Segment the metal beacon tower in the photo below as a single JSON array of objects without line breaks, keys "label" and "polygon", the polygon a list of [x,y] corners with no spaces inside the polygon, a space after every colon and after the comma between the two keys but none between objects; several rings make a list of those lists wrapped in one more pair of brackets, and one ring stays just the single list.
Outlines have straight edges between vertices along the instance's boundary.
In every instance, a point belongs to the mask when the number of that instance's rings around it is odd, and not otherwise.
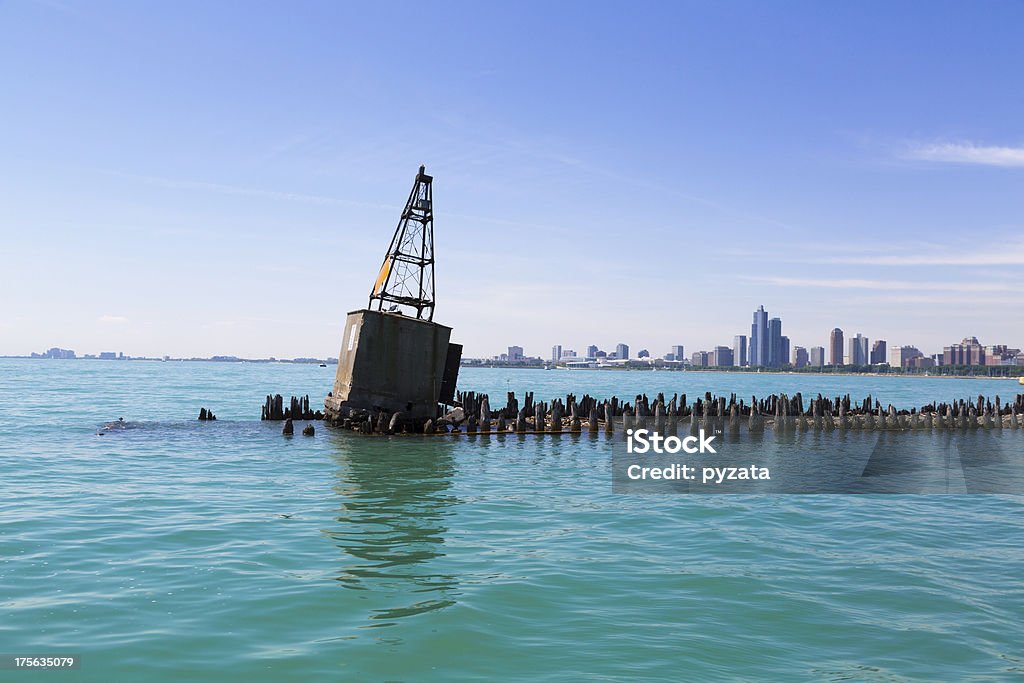
[{"label": "metal beacon tower", "polygon": [[378,311],[386,310],[393,312],[404,308],[415,309],[417,319],[432,321],[434,309],[434,263],[432,185],[433,178],[425,173],[425,167],[421,165],[408,199],[370,296],[369,308],[373,310],[375,303]]},{"label": "metal beacon tower", "polygon": [[438,403],[452,403],[462,351],[461,345],[449,343],[452,328],[433,322],[435,300],[432,187],[432,179],[421,165],[371,292],[367,308],[347,313],[334,388],[325,400],[325,417],[330,423],[363,431],[418,430],[438,416]]}]

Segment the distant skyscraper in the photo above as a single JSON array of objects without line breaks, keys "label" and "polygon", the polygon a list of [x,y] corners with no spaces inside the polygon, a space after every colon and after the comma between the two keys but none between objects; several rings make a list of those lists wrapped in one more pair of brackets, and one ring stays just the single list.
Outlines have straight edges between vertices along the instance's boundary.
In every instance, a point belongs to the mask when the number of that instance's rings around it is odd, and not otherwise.
[{"label": "distant skyscraper", "polygon": [[861,333],[857,333],[855,337],[848,340],[848,350],[847,359],[849,365],[863,366],[869,364],[868,338],[864,337]]},{"label": "distant skyscraper", "polygon": [[979,344],[977,339],[972,337],[972,343],[968,345],[970,357],[970,365],[985,365],[985,354],[984,347]]},{"label": "distant skyscraper", "polygon": [[671,347],[671,352],[674,357],[676,361],[683,361],[685,357],[683,345],[675,345]]},{"label": "distant skyscraper", "polygon": [[812,367],[823,367],[825,364],[825,348],[820,346],[819,346],[809,348],[809,365]]},{"label": "distant skyscraper", "polygon": [[616,346],[616,358],[622,360],[629,358],[629,346],[623,343],[621,343]]},{"label": "distant skyscraper", "polygon": [[834,328],[830,335],[830,364],[840,366],[844,364],[843,357],[843,331],[839,328]]},{"label": "distant skyscraper", "polygon": [[788,336],[782,336],[781,339],[779,364],[778,367],[785,365],[790,362],[790,340]]},{"label": "distant skyscraper", "polygon": [[753,314],[753,320],[751,328],[751,332],[749,348],[749,361],[751,366],[765,366],[769,364],[768,347],[768,315],[762,304]]},{"label": "distant skyscraper", "polygon": [[597,358],[598,348],[596,345],[591,345],[587,347],[586,356],[588,360],[592,360]]},{"label": "distant skyscraper", "polygon": [[508,349],[508,360],[513,361],[523,360],[523,348],[519,346],[509,346]]},{"label": "distant skyscraper", "polygon": [[869,361],[871,365],[883,364],[887,362],[887,345],[885,340],[876,340],[873,344],[871,349]]},{"label": "distant skyscraper", "polygon": [[552,354],[551,361],[557,362],[561,358],[562,352],[562,345],[554,345],[552,348]]},{"label": "distant skyscraper", "polygon": [[804,347],[796,346],[793,351],[793,356],[792,363],[795,368],[802,368],[808,365],[809,360],[807,351]]},{"label": "distant skyscraper", "polygon": [[983,365],[985,362],[985,356],[984,347],[980,345],[979,340],[975,337],[965,338],[958,344],[951,345],[944,348],[943,363],[947,365]]},{"label": "distant skyscraper", "polygon": [[748,365],[747,352],[747,335],[736,335],[734,338],[734,345],[733,349],[734,353],[734,365],[741,367]]},{"label": "distant skyscraper", "polygon": [[695,367],[704,367],[708,366],[709,358],[709,353],[704,351],[700,351],[692,353],[691,365]]},{"label": "distant skyscraper", "polygon": [[891,349],[890,356],[890,366],[904,368],[908,367],[914,358],[922,357],[923,353],[919,351],[916,347],[910,346],[898,346]]},{"label": "distant skyscraper", "polygon": [[724,367],[733,365],[733,350],[726,346],[716,346],[713,352],[709,356],[709,365]]},{"label": "distant skyscraper", "polygon": [[766,359],[760,364],[770,367],[781,367],[785,361],[785,356],[783,356],[782,341],[782,322],[779,317],[769,319],[767,328],[768,332],[768,349]]}]

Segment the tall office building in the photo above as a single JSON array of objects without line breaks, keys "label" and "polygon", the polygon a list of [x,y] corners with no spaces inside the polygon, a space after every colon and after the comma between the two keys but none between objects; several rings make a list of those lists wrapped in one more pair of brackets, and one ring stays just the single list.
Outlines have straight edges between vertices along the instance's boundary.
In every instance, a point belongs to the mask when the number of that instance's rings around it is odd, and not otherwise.
[{"label": "tall office building", "polygon": [[792,361],[794,368],[802,368],[808,365],[809,360],[807,351],[804,347],[796,346],[793,351],[793,359]]},{"label": "tall office building", "polygon": [[684,345],[673,345],[670,352],[673,356],[676,361],[684,361]]},{"label": "tall office building", "polygon": [[597,358],[598,348],[596,345],[591,345],[587,347],[586,356],[587,360],[593,360]]},{"label": "tall office building", "polygon": [[781,347],[779,363],[778,367],[781,367],[790,362],[790,340],[788,336],[781,336]]},{"label": "tall office building", "polygon": [[716,346],[710,356],[709,361],[709,365],[723,367],[733,365],[734,358],[732,349],[726,346]]},{"label": "tall office building", "polygon": [[968,345],[970,365],[985,365],[985,348],[979,344],[976,338],[972,337],[972,344]]},{"label": "tall office building", "polygon": [[897,346],[890,350],[890,366],[904,368],[908,367],[913,359],[923,357],[923,353],[919,351],[916,347],[910,346]]},{"label": "tall office building", "polygon": [[834,328],[830,335],[830,365],[840,366],[844,364],[843,357],[843,331],[839,328]]},{"label": "tall office building", "polygon": [[868,338],[864,337],[861,333],[857,333],[856,336],[848,340],[848,348],[847,361],[849,365],[862,366],[869,364]]},{"label": "tall office building", "polygon": [[562,354],[562,345],[554,345],[552,348],[552,352],[551,361],[557,362],[561,358]]},{"label": "tall office building", "polygon": [[823,367],[825,364],[825,348],[820,346],[810,348],[808,353],[809,357],[809,365],[812,367]]},{"label": "tall office building", "polygon": [[524,354],[522,346],[508,346],[508,352],[507,356],[509,361],[519,361],[523,360]]},{"label": "tall office building", "polygon": [[961,344],[955,344],[950,346],[944,347],[943,363],[947,365],[985,365],[985,350],[976,337],[971,337],[962,339]]},{"label": "tall office building", "polygon": [[616,358],[620,360],[625,360],[629,358],[629,348],[627,344],[621,343],[616,346]]},{"label": "tall office building", "polygon": [[887,361],[887,345],[885,340],[876,340],[873,344],[871,349],[869,361],[871,365],[885,364]]},{"label": "tall office building", "polygon": [[709,362],[709,353],[705,351],[699,351],[692,354],[691,363],[692,367],[707,367]]},{"label": "tall office building", "polygon": [[736,335],[734,338],[734,345],[733,349],[734,355],[734,365],[740,367],[748,365],[747,352],[747,335]]},{"label": "tall office building", "polygon": [[753,320],[751,328],[751,332],[749,348],[749,364],[752,366],[763,366],[768,365],[768,315],[762,304],[753,314]]},{"label": "tall office building", "polygon": [[785,356],[783,356],[782,339],[782,322],[780,318],[776,317],[768,320],[768,349],[766,358],[766,362],[760,364],[770,367],[781,367],[785,361]]},{"label": "tall office building", "polygon": [[1015,348],[1011,348],[1007,345],[989,345],[983,347],[984,355],[983,359],[986,366],[1014,365],[1018,356],[1020,355],[1020,349]]}]

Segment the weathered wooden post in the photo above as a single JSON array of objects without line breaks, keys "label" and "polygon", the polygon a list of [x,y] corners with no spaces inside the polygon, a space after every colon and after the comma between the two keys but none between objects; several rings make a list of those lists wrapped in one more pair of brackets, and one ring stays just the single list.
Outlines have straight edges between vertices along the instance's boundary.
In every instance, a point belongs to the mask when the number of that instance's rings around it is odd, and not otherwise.
[{"label": "weathered wooden post", "polygon": [[489,398],[485,396],[481,401],[480,412],[480,431],[484,433],[489,433],[491,430],[491,413],[489,403]]},{"label": "weathered wooden post", "polygon": [[748,421],[748,431],[753,432],[759,432],[764,430],[764,423],[759,411],[758,403],[756,397],[752,397],[750,415]]}]

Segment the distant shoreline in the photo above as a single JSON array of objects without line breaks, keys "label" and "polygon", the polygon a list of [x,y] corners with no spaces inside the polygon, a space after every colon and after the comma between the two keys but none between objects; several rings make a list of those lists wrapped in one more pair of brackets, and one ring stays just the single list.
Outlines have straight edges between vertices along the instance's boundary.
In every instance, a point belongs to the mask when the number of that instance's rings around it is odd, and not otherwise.
[{"label": "distant shoreline", "polygon": [[[549,367],[544,365],[526,364],[519,365],[501,364],[465,363],[459,367],[499,370],[544,370],[549,369],[574,372],[607,372],[612,371],[723,374],[744,376],[751,375],[779,376],[836,377],[909,378],[1004,380],[1018,381],[1024,374],[1024,367],[1019,375],[945,374],[905,373],[875,373],[842,371],[828,372],[767,370],[763,373],[751,370],[717,369],[680,369],[649,367],[617,367],[579,368]],[[0,360],[61,361],[101,361],[107,363],[114,363],[126,361],[163,362],[236,363],[305,365],[325,364],[332,367],[338,363],[336,358],[318,359],[308,358],[286,359],[269,358],[256,359],[229,357],[195,358],[166,358],[132,357],[109,359],[78,357],[65,359],[57,358],[2,355]]]},{"label": "distant shoreline", "polygon": [[1024,368],[1020,368],[1022,374],[997,376],[980,374],[936,374],[914,373],[881,373],[840,371],[830,372],[767,370],[763,373],[752,370],[708,369],[680,369],[647,367],[618,367],[576,368],[570,369],[562,367],[549,368],[542,365],[512,365],[464,363],[460,368],[478,368],[502,370],[514,369],[533,370],[542,370],[549,369],[576,372],[600,372],[617,371],[640,372],[694,373],[713,374],[787,376],[830,377],[924,378],[1006,380],[1018,381],[1024,374]]},{"label": "distant shoreline", "polygon": [[772,372],[766,373],[705,370],[688,370],[684,372],[693,372],[715,374],[753,375],[762,374],[774,376],[782,375],[789,376],[827,377],[832,376],[843,377],[847,376],[864,377],[870,377],[900,379],[905,378],[940,379],[974,379],[997,380],[1018,380],[1018,376],[961,375],[946,375],[915,373],[872,373],[838,372],[829,373],[821,372]]},{"label": "distant shoreline", "polygon": [[141,361],[150,362],[208,362],[233,363],[290,364],[303,365],[318,364],[337,365],[337,358],[318,359],[312,358],[280,359],[276,358],[256,359],[232,357],[192,358],[177,358],[135,357],[113,358],[80,357],[70,358],[60,358],[1,355],[0,360],[61,361],[101,361],[107,363],[115,363],[127,361],[137,362]]}]

